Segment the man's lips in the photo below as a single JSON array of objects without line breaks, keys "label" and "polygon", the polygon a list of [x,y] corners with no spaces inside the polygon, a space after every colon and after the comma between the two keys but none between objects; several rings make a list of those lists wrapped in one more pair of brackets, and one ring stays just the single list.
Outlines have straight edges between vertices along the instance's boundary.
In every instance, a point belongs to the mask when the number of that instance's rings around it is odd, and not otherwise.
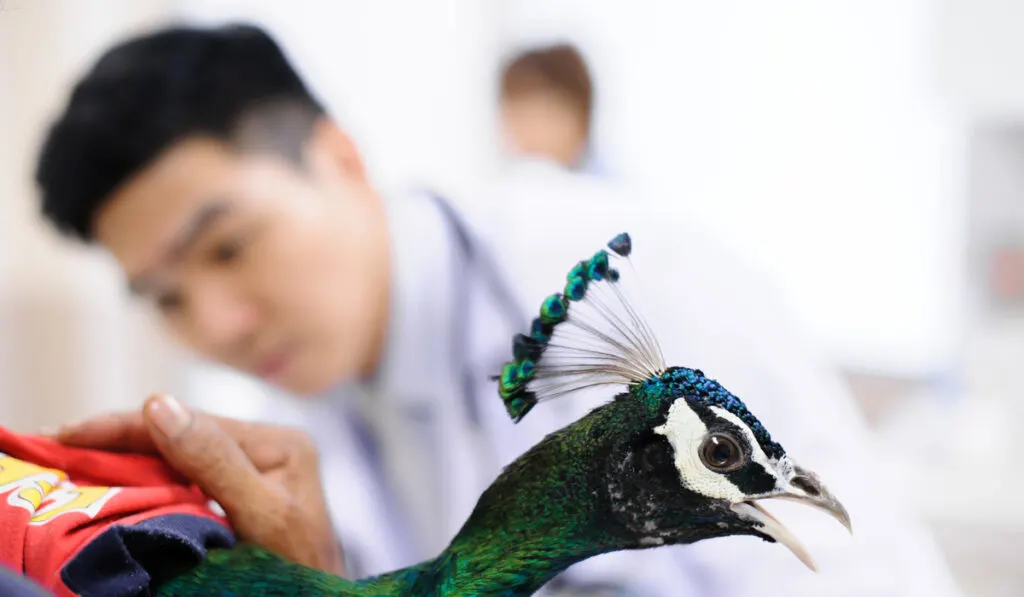
[{"label": "man's lips", "polygon": [[280,350],[264,358],[259,361],[256,370],[257,375],[264,379],[271,380],[278,378],[287,368],[292,361],[292,354],[290,351]]}]

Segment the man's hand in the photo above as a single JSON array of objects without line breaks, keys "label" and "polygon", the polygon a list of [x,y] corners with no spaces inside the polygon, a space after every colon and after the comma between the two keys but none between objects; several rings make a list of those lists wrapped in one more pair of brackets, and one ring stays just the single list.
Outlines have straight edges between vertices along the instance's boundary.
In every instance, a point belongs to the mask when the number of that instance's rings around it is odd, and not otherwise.
[{"label": "man's hand", "polygon": [[342,576],[344,569],[340,544],[333,531],[322,490],[316,449],[306,434],[298,430],[251,423],[191,411],[170,396],[155,396],[146,401],[142,411],[103,416],[60,429],[54,439],[65,444],[91,448],[159,454],[176,470],[222,507],[239,538],[262,546],[298,563]]}]

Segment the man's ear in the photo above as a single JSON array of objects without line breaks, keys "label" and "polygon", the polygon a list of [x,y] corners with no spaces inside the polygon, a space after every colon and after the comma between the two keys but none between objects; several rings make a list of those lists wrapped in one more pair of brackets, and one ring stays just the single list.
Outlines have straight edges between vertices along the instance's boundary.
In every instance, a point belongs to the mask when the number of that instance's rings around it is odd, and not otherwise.
[{"label": "man's ear", "polygon": [[315,173],[328,179],[340,178],[340,182],[366,183],[368,178],[364,163],[355,144],[349,135],[344,131],[331,119],[324,117],[319,119],[314,126],[307,143],[305,155],[306,159]]}]

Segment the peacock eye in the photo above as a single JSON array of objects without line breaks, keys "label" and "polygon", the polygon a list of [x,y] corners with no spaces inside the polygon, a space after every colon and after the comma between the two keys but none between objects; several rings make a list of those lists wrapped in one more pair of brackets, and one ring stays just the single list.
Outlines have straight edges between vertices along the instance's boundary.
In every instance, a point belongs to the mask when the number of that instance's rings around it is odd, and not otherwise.
[{"label": "peacock eye", "polygon": [[745,456],[738,442],[732,436],[722,433],[714,433],[705,438],[699,450],[702,461],[709,468],[717,472],[724,473],[733,471],[745,464]]}]

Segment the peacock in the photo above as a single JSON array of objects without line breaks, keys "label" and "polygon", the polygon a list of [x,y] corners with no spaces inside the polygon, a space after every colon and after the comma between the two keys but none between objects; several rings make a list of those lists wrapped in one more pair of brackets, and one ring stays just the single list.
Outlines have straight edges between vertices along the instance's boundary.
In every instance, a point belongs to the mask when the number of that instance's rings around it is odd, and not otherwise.
[{"label": "peacock", "polygon": [[225,596],[505,596],[531,595],[570,565],[604,553],[685,544],[723,536],[746,535],[785,545],[812,570],[816,567],[803,545],[759,503],[768,498],[792,499],[823,510],[852,531],[847,511],[814,473],[799,466],[737,396],[698,369],[666,365],[657,339],[622,286],[624,264],[632,270],[630,235],[622,232],[592,256],[572,266],[562,291],[545,298],[529,330],[514,337],[512,358],[493,379],[509,417],[518,424],[539,403],[587,388],[620,387],[619,393],[572,424],[551,433],[507,466],[483,494],[457,535],[439,556],[411,567],[354,582],[292,563],[254,545],[242,544],[228,550],[212,550],[200,564],[155,587],[160,597]]}]

